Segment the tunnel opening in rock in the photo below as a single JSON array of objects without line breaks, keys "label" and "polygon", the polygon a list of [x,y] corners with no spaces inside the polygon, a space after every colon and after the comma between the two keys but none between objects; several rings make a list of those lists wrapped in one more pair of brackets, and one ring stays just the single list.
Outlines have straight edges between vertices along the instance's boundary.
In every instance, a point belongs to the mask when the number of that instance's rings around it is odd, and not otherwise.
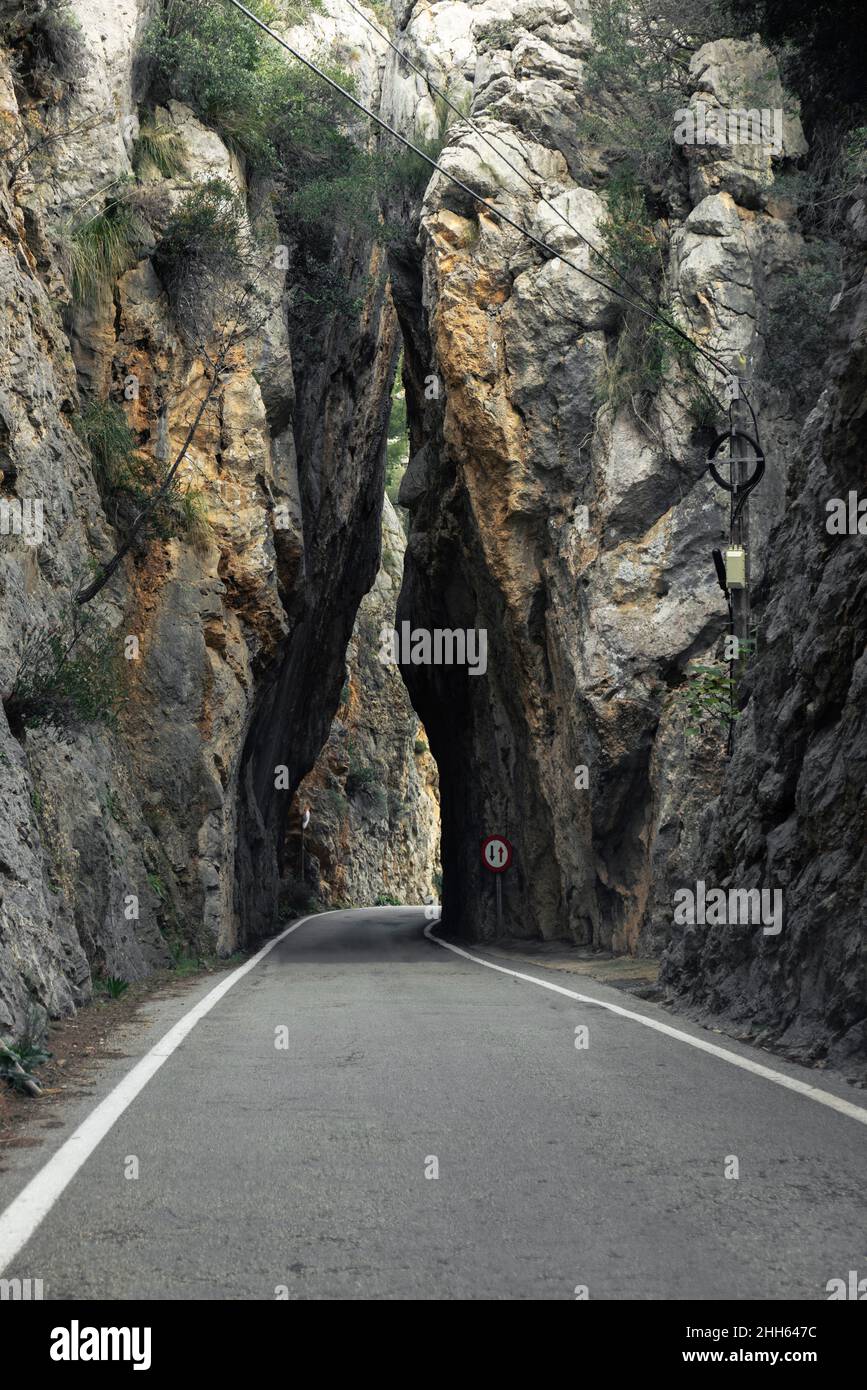
[{"label": "tunnel opening in rock", "polygon": [[[413,708],[398,668],[387,656],[383,634],[394,629],[406,542],[405,517],[397,499],[409,452],[400,336],[395,332],[390,341],[387,387],[378,435],[371,444],[378,452],[375,475],[380,496],[371,499],[371,513],[362,543],[367,548],[372,580],[352,611],[347,601],[341,619],[348,627],[344,643],[334,640],[327,702],[321,686],[313,692],[318,714],[311,718],[307,765],[298,760],[294,775],[286,763],[276,807],[282,818],[276,829],[276,891],[279,916],[342,906],[388,906],[439,902],[441,888],[438,773],[425,730]],[[283,680],[286,693],[299,670],[289,658]],[[271,754],[264,755],[262,780],[266,783]],[[262,750],[254,745],[250,756],[262,759]],[[276,691],[273,708],[286,696]]]}]

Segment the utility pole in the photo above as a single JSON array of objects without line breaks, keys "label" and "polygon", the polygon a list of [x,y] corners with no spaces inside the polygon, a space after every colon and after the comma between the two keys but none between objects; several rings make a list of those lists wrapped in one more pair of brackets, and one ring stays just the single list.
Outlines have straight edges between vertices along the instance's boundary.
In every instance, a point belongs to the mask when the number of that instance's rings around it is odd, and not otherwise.
[{"label": "utility pole", "polygon": [[[738,495],[749,474],[749,461],[747,451],[737,433],[745,430],[744,405],[740,392],[738,378],[733,377],[731,383],[732,394],[731,409],[731,461],[732,507],[737,516],[731,529],[730,550],[743,552],[742,584],[730,583],[734,635],[737,640],[737,658],[733,667],[738,677],[743,674],[749,649],[750,615],[749,501],[745,498],[739,506]],[[730,566],[732,577],[737,576],[737,561]]]},{"label": "utility pole", "polygon": [[[765,459],[758,435],[758,424],[748,399],[744,400],[739,379],[733,374],[726,373],[726,395],[729,408],[729,427],[716,436],[708,457],[708,468],[716,484],[727,492],[731,500],[729,539],[724,556],[716,548],[713,554],[718,580],[726,595],[731,629],[727,643],[726,658],[730,662],[728,754],[733,751],[734,699],[737,685],[744,672],[749,657],[751,638],[749,496],[765,472]],[[724,455],[716,456],[727,442],[729,452],[729,477],[725,477],[715,461],[725,468]],[[746,404],[755,427],[756,438],[745,428],[744,410]],[[754,450],[755,457],[751,459],[748,450]]]}]

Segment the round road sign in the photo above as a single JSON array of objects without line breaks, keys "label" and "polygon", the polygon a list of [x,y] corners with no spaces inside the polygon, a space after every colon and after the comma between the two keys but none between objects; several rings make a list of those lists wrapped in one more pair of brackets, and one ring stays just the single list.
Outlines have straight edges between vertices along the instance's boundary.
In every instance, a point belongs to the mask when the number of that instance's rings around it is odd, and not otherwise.
[{"label": "round road sign", "polygon": [[490,871],[497,873],[503,872],[511,866],[513,855],[512,844],[501,835],[491,835],[482,844],[482,861]]}]

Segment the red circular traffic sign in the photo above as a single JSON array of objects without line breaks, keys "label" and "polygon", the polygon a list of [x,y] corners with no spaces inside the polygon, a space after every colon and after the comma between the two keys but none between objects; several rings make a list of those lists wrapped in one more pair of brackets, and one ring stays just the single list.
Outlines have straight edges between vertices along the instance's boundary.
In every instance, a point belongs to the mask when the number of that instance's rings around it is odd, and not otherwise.
[{"label": "red circular traffic sign", "polygon": [[501,835],[491,835],[483,841],[481,848],[482,860],[485,866],[494,873],[504,872],[512,864],[513,852],[511,843]]}]

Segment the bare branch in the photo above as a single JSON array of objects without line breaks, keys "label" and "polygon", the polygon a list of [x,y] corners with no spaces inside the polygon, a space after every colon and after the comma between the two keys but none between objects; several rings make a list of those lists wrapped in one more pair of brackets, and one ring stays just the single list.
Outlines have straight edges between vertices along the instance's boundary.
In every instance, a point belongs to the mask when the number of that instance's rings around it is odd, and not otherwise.
[{"label": "bare branch", "polygon": [[[10,167],[7,183],[8,187],[12,188],[23,165],[31,155],[62,139],[106,124],[113,114],[109,110],[102,114],[89,117],[77,125],[65,127],[57,131],[42,136],[27,147]],[[0,157],[6,158],[16,146],[11,145],[0,151]]]},{"label": "bare branch", "polygon": [[133,521],[128,535],[112,557],[100,569],[94,580],[76,595],[76,602],[81,606],[87,604],[101,591],[117,571],[147,522],[161,502],[168,496],[179,468],[192,444],[208,405],[217,389],[220,377],[234,348],[261,327],[271,310],[270,304],[255,321],[248,317],[247,310],[256,293],[256,276],[237,289],[234,302],[228,306],[218,349],[213,356],[208,348],[206,336],[198,322],[198,305],[192,296],[188,305],[188,324],[194,326],[201,335],[195,345],[197,353],[206,364],[209,374],[207,389],[177,454],[163,481]]}]

